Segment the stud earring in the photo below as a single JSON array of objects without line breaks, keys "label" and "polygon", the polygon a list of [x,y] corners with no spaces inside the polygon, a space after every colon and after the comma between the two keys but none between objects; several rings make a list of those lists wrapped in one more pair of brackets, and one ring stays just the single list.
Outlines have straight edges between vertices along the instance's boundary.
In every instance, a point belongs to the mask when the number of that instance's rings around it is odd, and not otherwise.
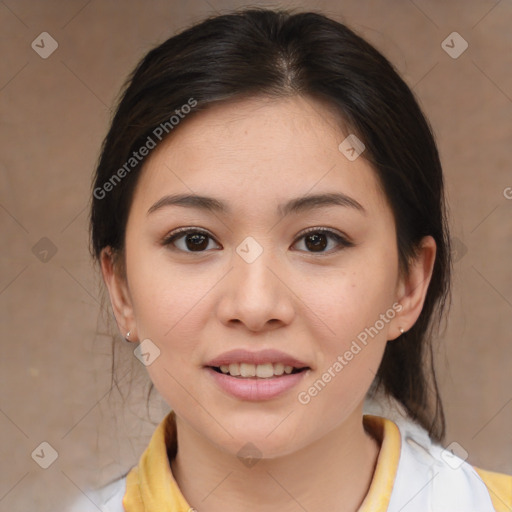
[{"label": "stud earring", "polygon": [[125,341],[130,342],[129,337],[130,339],[131,331],[131,330],[127,332],[125,337]]},{"label": "stud earring", "polygon": [[399,327],[399,329],[402,335],[404,332],[405,332],[403,328],[401,327]]}]

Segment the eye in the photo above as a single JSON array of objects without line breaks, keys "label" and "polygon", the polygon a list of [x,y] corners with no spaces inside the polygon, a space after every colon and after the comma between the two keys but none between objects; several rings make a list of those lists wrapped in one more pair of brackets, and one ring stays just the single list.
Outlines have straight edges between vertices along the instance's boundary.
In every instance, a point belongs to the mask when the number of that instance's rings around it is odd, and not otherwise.
[{"label": "eye", "polygon": [[[335,231],[324,228],[310,228],[296,240],[299,241],[304,239],[304,244],[308,252],[316,253],[335,252],[344,247],[351,247],[355,245],[339,234]],[[171,233],[163,240],[162,244],[166,246],[172,245],[179,250],[186,252],[205,252],[209,247],[209,241],[214,239],[208,232],[198,228],[181,228]],[[329,244],[329,240],[334,241],[335,246],[334,250],[324,251]],[[177,244],[180,242],[181,246]],[[299,242],[295,242],[295,245]]]},{"label": "eye", "polygon": [[[336,232],[332,230],[324,228],[309,228],[298,240],[304,239],[304,245],[310,252],[315,253],[336,252],[344,247],[351,247],[355,245]],[[333,250],[326,251],[324,250],[328,245],[329,239],[334,241],[337,247]]]},{"label": "eye", "polygon": [[[163,245],[175,245],[180,250],[184,252],[203,252],[208,249],[209,241],[213,239],[208,232],[197,228],[180,228],[169,235],[162,241]],[[181,247],[176,244],[179,240],[181,243]]]}]

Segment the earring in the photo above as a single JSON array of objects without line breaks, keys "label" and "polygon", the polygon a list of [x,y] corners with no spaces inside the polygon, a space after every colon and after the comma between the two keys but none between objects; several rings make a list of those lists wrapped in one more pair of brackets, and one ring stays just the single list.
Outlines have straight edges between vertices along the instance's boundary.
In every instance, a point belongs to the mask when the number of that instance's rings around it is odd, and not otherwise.
[{"label": "earring", "polygon": [[403,328],[401,327],[399,327],[400,333],[403,334],[405,332]]},{"label": "earring", "polygon": [[127,332],[125,337],[125,341],[130,342],[129,338],[131,334],[131,330]]}]

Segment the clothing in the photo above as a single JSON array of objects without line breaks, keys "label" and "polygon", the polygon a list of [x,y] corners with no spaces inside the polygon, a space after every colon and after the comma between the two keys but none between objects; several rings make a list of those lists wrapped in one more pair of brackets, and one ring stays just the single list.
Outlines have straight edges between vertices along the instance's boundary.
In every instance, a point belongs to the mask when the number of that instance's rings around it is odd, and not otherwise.
[{"label": "clothing", "polygon": [[[358,512],[512,512],[512,476],[496,473],[475,468],[431,441],[426,431],[415,423],[399,414],[389,414],[393,419],[366,413],[363,417],[363,424],[382,442],[373,478],[367,495]],[[134,467],[127,476],[102,489],[98,495],[89,497],[105,512],[194,512],[193,508],[187,503],[172,475],[168,457],[176,454],[176,429],[174,412],[171,411],[156,429],[147,448],[141,457],[138,466]],[[98,507],[92,507],[88,498],[82,502],[82,508],[73,508],[71,512],[97,511]]]}]

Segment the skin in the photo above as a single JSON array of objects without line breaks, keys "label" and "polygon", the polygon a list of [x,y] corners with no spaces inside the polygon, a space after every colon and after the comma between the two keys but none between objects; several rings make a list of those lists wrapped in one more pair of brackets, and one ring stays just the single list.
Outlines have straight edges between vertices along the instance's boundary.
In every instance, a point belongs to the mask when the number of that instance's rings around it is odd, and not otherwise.
[{"label": "skin", "polygon": [[[107,247],[101,256],[102,270],[121,333],[131,330],[131,341],[150,339],[159,347],[161,354],[147,369],[156,387],[176,413],[179,451],[170,468],[184,496],[199,512],[337,510],[356,511],[364,499],[372,479],[380,444],[377,433],[366,432],[361,418],[364,398],[379,366],[386,345],[414,324],[422,310],[437,250],[432,237],[425,237],[418,257],[406,278],[399,275],[394,218],[373,171],[363,156],[351,162],[337,148],[346,136],[325,105],[311,98],[297,97],[275,100],[256,98],[216,105],[184,120],[174,133],[151,153],[138,183],[128,219],[125,242],[125,276],[116,266]],[[217,387],[203,366],[211,359],[232,348],[260,349],[277,348],[307,363],[310,368],[299,385],[276,398],[261,402],[237,400]],[[347,350],[358,334],[374,323],[396,302],[403,308],[306,406],[298,402],[296,394],[307,389]],[[363,205],[365,214],[351,207],[332,205],[283,217],[277,213],[277,205],[294,197],[325,192],[342,192]],[[233,212],[225,214],[169,205],[148,215],[149,208],[166,194],[191,193],[214,197],[227,203]],[[210,232],[203,252],[193,251],[183,237],[167,247],[161,241],[176,228],[191,226]],[[323,239],[327,247],[315,251],[301,234],[304,229],[325,227],[345,235],[355,246],[345,248],[329,237]],[[247,263],[235,250],[248,235],[254,238],[264,250],[253,263]],[[241,463],[236,454],[249,441],[260,450],[262,457],[252,468]]]}]

